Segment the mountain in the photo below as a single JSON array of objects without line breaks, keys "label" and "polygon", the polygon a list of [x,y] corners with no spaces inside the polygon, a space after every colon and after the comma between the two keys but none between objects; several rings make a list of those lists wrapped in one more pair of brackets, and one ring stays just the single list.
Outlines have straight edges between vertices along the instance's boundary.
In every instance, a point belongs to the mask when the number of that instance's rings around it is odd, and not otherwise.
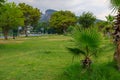
[{"label": "mountain", "polygon": [[50,9],[49,9],[45,11],[45,14],[42,14],[40,21],[43,22],[48,22],[51,16],[55,11],[56,13],[56,10]]}]

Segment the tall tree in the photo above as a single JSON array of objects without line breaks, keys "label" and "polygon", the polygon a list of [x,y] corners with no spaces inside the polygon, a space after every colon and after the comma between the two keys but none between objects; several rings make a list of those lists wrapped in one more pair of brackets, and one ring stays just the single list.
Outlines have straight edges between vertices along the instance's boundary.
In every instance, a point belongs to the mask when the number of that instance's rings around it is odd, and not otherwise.
[{"label": "tall tree", "polygon": [[7,41],[8,38],[8,32],[9,30],[15,28],[13,27],[17,27],[23,25],[24,25],[24,21],[23,14],[19,8],[15,3],[5,3],[5,5],[4,3],[2,7],[0,7],[0,13],[1,11],[0,16],[0,26],[2,29],[4,36]]},{"label": "tall tree", "polygon": [[33,26],[34,28],[35,24],[37,24],[41,16],[41,13],[39,9],[35,8],[34,8],[31,6],[27,4],[23,3],[19,3],[20,8],[22,11],[25,19],[24,24],[25,24],[24,27],[26,38],[28,36],[27,29],[28,26]]},{"label": "tall tree", "polygon": [[[5,1],[6,0],[0,0],[0,8],[2,5]],[[0,30],[1,32],[1,27]],[[1,13],[1,12],[0,11],[0,13]]]},{"label": "tall tree", "polygon": [[88,12],[83,12],[81,16],[79,17],[78,21],[81,26],[85,28],[88,28],[93,25],[96,20],[96,17],[92,14],[94,13]]},{"label": "tall tree", "polygon": [[71,25],[77,24],[76,23],[77,20],[76,17],[72,12],[68,11],[59,11],[54,13],[53,14],[50,19],[50,26],[56,29],[58,33],[66,33],[67,28]]},{"label": "tall tree", "polygon": [[118,12],[116,18],[116,20],[114,26],[114,34],[113,35],[116,46],[116,49],[114,55],[114,59],[116,60],[119,71],[120,69],[120,0],[110,0],[111,6],[113,9],[114,10],[116,10]]}]

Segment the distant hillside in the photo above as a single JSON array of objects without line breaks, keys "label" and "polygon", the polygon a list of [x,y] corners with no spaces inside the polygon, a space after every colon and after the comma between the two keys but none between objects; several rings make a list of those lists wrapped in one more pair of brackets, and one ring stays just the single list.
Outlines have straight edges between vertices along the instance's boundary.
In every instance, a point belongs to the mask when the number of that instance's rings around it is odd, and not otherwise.
[{"label": "distant hillside", "polygon": [[99,22],[103,21],[104,20],[96,19],[95,23],[96,21],[96,23]]},{"label": "distant hillside", "polygon": [[51,16],[55,11],[56,13],[56,10],[50,9],[49,9],[45,11],[45,14],[43,14],[40,21],[43,22],[48,22]]}]

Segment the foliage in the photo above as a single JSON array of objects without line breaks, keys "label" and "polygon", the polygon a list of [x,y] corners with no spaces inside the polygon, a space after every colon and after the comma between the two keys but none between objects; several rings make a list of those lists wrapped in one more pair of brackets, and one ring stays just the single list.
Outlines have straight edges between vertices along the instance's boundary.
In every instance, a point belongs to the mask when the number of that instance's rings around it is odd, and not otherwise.
[{"label": "foliage", "polygon": [[77,30],[79,29],[75,30],[75,31],[73,35],[74,40],[79,49],[83,52],[84,52],[84,55],[89,57],[90,56],[97,53],[97,52],[100,48],[102,43],[103,43],[103,37],[101,33],[99,32],[97,28],[93,27],[94,28],[83,29]]},{"label": "foliage", "polygon": [[1,13],[0,14],[0,27],[2,28],[5,38],[6,40],[7,38],[8,32],[9,30],[19,26],[23,26],[24,25],[24,21],[23,14],[19,8],[15,3],[6,3],[1,7],[0,8],[0,12],[3,12]]},{"label": "foliage", "polygon": [[115,17],[109,14],[108,16],[105,16],[107,20],[106,22],[106,26],[110,29],[112,30],[114,23]]},{"label": "foliage", "polygon": [[87,29],[85,28],[77,29],[79,28],[75,29],[75,32],[73,34],[74,42],[76,43],[77,47],[75,48],[71,47],[73,48],[68,48],[68,50],[74,54],[73,59],[72,57],[72,62],[74,60],[74,56],[78,56],[83,55],[84,56],[84,60],[82,60],[82,63],[84,68],[88,68],[89,69],[92,62],[91,57],[91,56],[95,55],[96,57],[97,52],[98,54],[101,49],[102,49],[103,45],[102,46],[103,42],[103,37],[101,33],[99,32],[97,28],[94,27],[88,28]]},{"label": "foliage", "polygon": [[0,0],[0,7],[5,1],[7,0]]},{"label": "foliage", "polygon": [[115,17],[109,14],[108,16],[105,16],[107,20],[107,23],[111,25],[115,24],[114,23],[114,21]]},{"label": "foliage", "polygon": [[114,42],[116,46],[116,49],[114,53],[114,59],[116,62],[116,64],[119,70],[120,70],[120,55],[119,57],[120,53],[120,48],[119,50],[120,42],[120,0],[110,0],[111,5],[113,10],[115,10],[116,11],[117,9],[117,16],[116,14],[114,26],[113,27],[114,31],[113,36]]},{"label": "foliage", "polygon": [[89,71],[87,71],[87,70],[82,68],[79,64],[79,63],[74,64],[68,67],[67,67],[62,76],[64,77],[60,78],[62,80],[119,80],[120,75],[118,71],[114,68],[114,64],[110,62],[109,63],[95,64],[91,67],[95,68]]},{"label": "foliage", "polygon": [[87,28],[92,26],[96,20],[96,17],[92,14],[94,13],[88,12],[83,12],[81,16],[80,16],[78,20],[79,24],[81,24],[82,27]]},{"label": "foliage", "polygon": [[103,32],[105,36],[106,34],[108,38],[109,37],[112,35],[114,22],[115,17],[109,14],[108,16],[105,16],[107,21],[102,21],[98,22],[95,24],[99,29],[99,31]]},{"label": "foliage", "polygon": [[110,0],[111,6],[112,9],[113,7],[113,10],[119,10],[120,8],[120,1],[118,0]]},{"label": "foliage", "polygon": [[69,11],[60,11],[53,13],[53,14],[50,19],[50,26],[54,28],[56,28],[57,32],[60,33],[66,33],[67,28],[71,25],[75,25],[76,23],[76,18],[74,14]]},{"label": "foliage", "polygon": [[104,28],[106,27],[106,21],[102,21],[98,22],[94,25],[99,28],[99,31],[104,32]]},{"label": "foliage", "polygon": [[69,26],[67,30],[68,31],[66,32],[71,34],[72,32],[73,30],[74,32],[74,26]]},{"label": "foliage", "polygon": [[41,14],[40,10],[36,8],[34,8],[31,6],[27,4],[23,3],[19,3],[19,6],[23,13],[25,19],[24,24],[25,22],[25,27],[24,25],[26,37],[28,36],[27,31],[27,27],[29,26],[33,26],[34,28],[40,19],[41,15]]},{"label": "foliage", "polygon": [[[45,33],[43,32],[47,31],[48,23],[46,22],[38,22],[36,25],[36,27],[34,27],[34,31],[39,32]],[[41,30],[42,29],[44,30]]]},{"label": "foliage", "polygon": [[104,30],[105,32],[110,34],[111,36],[113,29],[114,21],[115,17],[109,14],[108,16],[105,16],[107,20],[106,23],[106,27],[105,25]]}]

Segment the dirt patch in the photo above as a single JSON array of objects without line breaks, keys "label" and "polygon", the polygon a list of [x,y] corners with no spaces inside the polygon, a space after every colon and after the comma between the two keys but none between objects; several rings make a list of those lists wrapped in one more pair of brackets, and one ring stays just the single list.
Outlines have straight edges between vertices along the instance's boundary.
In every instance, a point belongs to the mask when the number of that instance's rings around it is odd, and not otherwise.
[{"label": "dirt patch", "polygon": [[46,39],[49,41],[66,41],[71,39]]},{"label": "dirt patch", "polygon": [[22,40],[16,40],[10,39],[8,40],[0,39],[0,44],[4,44],[15,43],[21,43],[25,41]]}]

